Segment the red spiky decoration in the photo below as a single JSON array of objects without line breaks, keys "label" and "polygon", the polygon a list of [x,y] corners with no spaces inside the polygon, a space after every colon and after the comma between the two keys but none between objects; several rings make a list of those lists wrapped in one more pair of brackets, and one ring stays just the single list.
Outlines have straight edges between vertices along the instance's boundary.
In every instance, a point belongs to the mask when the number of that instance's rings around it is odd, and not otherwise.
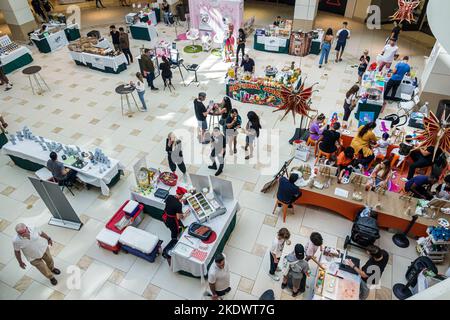
[{"label": "red spiky decoration", "polygon": [[400,23],[405,20],[409,23],[414,22],[415,22],[414,13],[413,15],[413,10],[419,6],[420,2],[420,0],[398,0],[398,4],[399,8],[394,15],[390,16],[391,20],[395,21],[399,20]]},{"label": "red spiky decoration", "polygon": [[304,81],[298,90],[292,90],[287,88],[283,86],[281,89],[281,94],[283,98],[284,104],[278,107],[272,112],[286,111],[281,120],[285,118],[289,112],[292,112],[295,124],[295,119],[297,114],[309,117],[308,113],[315,110],[310,108],[312,93],[318,90],[313,90],[313,88],[317,83],[313,84],[311,87],[305,88]]},{"label": "red spiky decoration", "polygon": [[445,152],[450,152],[450,123],[448,122],[450,115],[446,117],[445,111],[440,121],[433,112],[430,112],[430,116],[424,118],[424,125],[425,129],[418,138],[421,142],[422,140],[421,146],[424,147],[435,146],[435,152],[433,156],[433,162],[438,149],[439,148]]}]

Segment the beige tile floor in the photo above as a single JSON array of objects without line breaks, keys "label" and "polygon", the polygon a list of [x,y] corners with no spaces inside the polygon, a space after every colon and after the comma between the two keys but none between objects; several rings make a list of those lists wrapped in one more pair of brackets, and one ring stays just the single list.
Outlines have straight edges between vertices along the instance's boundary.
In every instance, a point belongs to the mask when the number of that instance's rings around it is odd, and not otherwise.
[{"label": "beige tile floor", "polygon": [[[200,90],[208,92],[208,99],[218,100],[225,94],[224,77],[227,66],[209,53],[183,54],[186,63],[199,63],[200,87],[182,85],[178,72],[174,72],[175,95],[163,91],[146,93],[149,113],[136,113],[133,118],[121,117],[119,97],[114,93],[115,86],[133,79],[138,67],[136,63],[120,75],[105,74],[75,65],[71,60],[66,47],[47,56],[32,48],[35,64],[43,66],[42,74],[52,89],[42,96],[33,96],[26,80],[19,70],[8,76],[14,84],[14,89],[8,92],[0,91],[0,111],[9,122],[11,133],[27,125],[37,134],[63,142],[89,148],[99,146],[109,155],[120,160],[126,167],[126,176],[111,191],[111,197],[105,198],[96,189],[76,191],[75,198],[68,194],[68,199],[86,224],[79,233],[47,225],[50,214],[26,178],[34,174],[14,166],[7,156],[0,155],[0,299],[201,299],[204,285],[198,280],[171,273],[166,262],[159,258],[153,265],[126,253],[115,255],[98,247],[95,242],[95,236],[112,214],[129,196],[129,190],[135,179],[129,174],[136,160],[145,155],[152,166],[166,168],[164,138],[172,130],[181,128],[193,133],[196,124],[192,110],[192,99]],[[330,212],[313,207],[295,207],[295,215],[288,215],[286,223],[271,214],[274,202],[273,193],[262,194],[258,191],[271,177],[258,170],[262,166],[254,164],[226,164],[223,177],[233,182],[234,191],[242,206],[236,228],[225,249],[231,266],[233,290],[228,299],[256,299],[265,289],[274,288],[277,299],[292,299],[267,275],[269,265],[267,248],[280,227],[287,226],[293,235],[293,245],[285,250],[290,251],[295,243],[305,243],[312,230],[321,231],[326,245],[342,247],[345,236],[350,232],[352,223]],[[317,69],[318,56],[310,56],[303,58],[254,51],[249,38],[248,51],[256,62],[256,73],[262,74],[264,67],[269,64],[279,67],[294,60],[301,64],[310,84],[319,81],[320,91],[313,96],[313,107],[327,114],[341,109],[344,91],[356,80],[355,59],[366,47],[373,53],[381,51],[386,37],[386,31],[367,32],[360,24],[351,21],[352,36],[342,64],[331,63],[324,69]],[[21,270],[14,259],[11,242],[15,226],[19,221],[42,228],[57,242],[52,250],[57,264],[63,271],[55,288],[34,269]],[[294,130],[294,122],[288,117],[284,121],[268,107],[232,102],[242,115],[253,109],[261,116],[263,129],[278,130],[280,142],[260,143],[263,149],[271,149],[280,154],[276,168],[290,156],[291,148],[287,142]],[[383,231],[379,244],[393,256],[382,278],[382,288],[372,295],[379,299],[390,299],[392,284],[404,281],[404,273],[411,260],[417,257],[413,247],[403,250],[396,248],[390,240],[392,234]],[[422,70],[427,49],[407,40],[400,40],[401,53],[411,55],[413,67]],[[162,223],[146,216],[141,227],[167,241],[169,233]],[[80,266],[81,285],[79,290],[68,288],[69,270],[72,265]],[[318,21],[319,26],[339,26],[341,19],[330,15],[320,15]],[[189,164],[189,172],[209,174],[208,162]],[[172,39],[176,36],[172,28],[158,26],[161,38]],[[132,53],[137,56],[139,47],[149,43],[132,40]],[[364,262],[367,258],[361,250],[351,249]],[[105,23],[100,29],[105,36],[109,23]],[[191,143],[187,135],[184,139],[185,149]],[[193,138],[191,147],[201,148]],[[162,89],[161,79],[157,78],[156,85]],[[179,49],[188,43],[178,42]],[[243,143],[244,136],[239,136],[239,144]],[[87,32],[91,27],[84,27],[82,31]],[[188,81],[193,77],[184,73]],[[241,150],[237,157],[244,157]]]}]

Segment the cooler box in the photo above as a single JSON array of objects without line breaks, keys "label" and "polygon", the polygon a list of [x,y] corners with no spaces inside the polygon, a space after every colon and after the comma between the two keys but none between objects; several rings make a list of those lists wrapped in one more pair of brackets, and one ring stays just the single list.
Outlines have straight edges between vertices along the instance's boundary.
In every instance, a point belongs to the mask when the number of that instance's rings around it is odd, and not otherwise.
[{"label": "cooler box", "polygon": [[[117,233],[121,234],[126,228],[121,230],[117,229],[115,225],[115,224],[119,222],[125,214],[126,214],[124,210],[127,206],[131,200],[127,200],[114,215],[109,221],[106,225],[106,228]],[[135,210],[134,214],[131,218],[132,223],[131,226],[137,226],[142,221],[143,217],[143,212],[144,206],[140,203],[137,210]]]},{"label": "cooler box", "polygon": [[120,251],[121,246],[119,242],[120,234],[110,230],[106,228],[103,228],[97,236],[96,239],[100,247],[101,247],[110,251],[111,251],[116,254]]},{"label": "cooler box", "polygon": [[154,262],[159,252],[159,249],[162,243],[162,242],[158,237],[143,230],[136,228],[132,226],[128,226],[123,232],[120,236],[119,241],[122,245],[122,249],[127,252],[142,258],[150,262]]}]

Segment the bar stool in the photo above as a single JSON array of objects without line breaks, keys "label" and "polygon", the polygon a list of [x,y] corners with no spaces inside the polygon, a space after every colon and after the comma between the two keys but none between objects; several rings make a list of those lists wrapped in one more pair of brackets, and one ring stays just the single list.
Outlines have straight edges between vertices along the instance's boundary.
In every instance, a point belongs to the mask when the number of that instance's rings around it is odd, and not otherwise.
[{"label": "bar stool", "polygon": [[124,83],[123,85],[120,85],[115,89],[116,93],[120,95],[121,99],[121,107],[122,115],[124,115],[124,106],[123,99],[124,95],[127,103],[128,110],[127,115],[128,117],[132,117],[133,112],[131,110],[131,106],[128,95],[131,95],[134,101],[136,109],[139,111],[139,108],[133,94],[135,88],[130,86],[125,87]]},{"label": "bar stool", "polygon": [[[42,95],[45,91],[43,88],[44,84],[48,91],[51,91],[49,87],[45,81],[40,74],[40,72],[42,69],[42,67],[35,65],[37,66],[31,66],[24,69],[22,71],[23,74],[28,76],[28,77],[33,94],[33,95],[37,93],[38,95]],[[35,93],[35,89],[33,83],[33,79],[35,83],[35,85],[41,90]],[[42,86],[41,81],[43,84],[43,85]]]},{"label": "bar stool", "polygon": [[313,146],[315,147],[316,145],[316,141],[312,139],[310,138],[312,137],[308,137],[307,144],[307,146]]},{"label": "bar stool", "polygon": [[183,63],[184,68],[189,72],[194,72],[195,76],[193,80],[188,84],[186,85],[188,86],[192,83],[197,83],[197,86],[199,86],[200,82],[198,81],[197,72],[199,70],[200,66],[197,64],[190,64],[186,66]]},{"label": "bar stool", "polygon": [[219,126],[219,122],[221,117],[221,114],[211,113],[209,113],[209,124],[208,128],[214,128],[216,126],[216,122],[218,127]]},{"label": "bar stool", "polygon": [[329,160],[331,157],[333,153],[328,153],[324,152],[321,150],[320,149],[320,142],[317,146],[317,149],[318,153],[316,157],[316,159],[314,165],[316,165],[321,157],[323,156],[327,158]]},{"label": "bar stool", "polygon": [[289,204],[287,204],[277,199],[273,210],[272,214],[274,214],[279,204],[282,208],[283,218],[283,223],[287,222],[286,221],[287,209],[288,211]]}]

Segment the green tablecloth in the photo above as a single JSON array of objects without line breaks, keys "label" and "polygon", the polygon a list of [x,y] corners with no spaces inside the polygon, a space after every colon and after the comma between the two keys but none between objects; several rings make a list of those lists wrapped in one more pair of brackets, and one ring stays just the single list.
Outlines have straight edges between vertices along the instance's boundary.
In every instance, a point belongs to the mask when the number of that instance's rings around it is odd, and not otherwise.
[{"label": "green tablecloth", "polygon": [[47,53],[51,52],[51,49],[49,44],[46,38],[42,38],[44,39],[38,40],[32,39],[33,42],[41,53]]},{"label": "green tablecloth", "polygon": [[5,133],[0,133],[0,150],[8,141],[8,139]]},{"label": "green tablecloth", "polygon": [[76,28],[68,28],[64,30],[66,35],[67,39],[69,42],[74,41],[80,38],[81,37],[80,32],[80,30]]},{"label": "green tablecloth", "polygon": [[39,170],[44,167],[44,166],[30,161],[25,159],[20,158],[15,156],[9,155],[9,156],[14,163],[16,165],[21,168],[25,170],[32,171],[34,172]]},{"label": "green tablecloth", "polygon": [[84,64],[82,62],[75,60],[73,61],[78,65],[82,66],[86,66],[91,69],[100,71],[105,73],[109,73],[118,74],[122,72],[127,69],[127,65],[125,63],[119,66],[117,70],[115,71],[113,68],[109,67],[105,67],[105,69],[104,70],[93,66],[90,63]]},{"label": "green tablecloth", "polygon": [[146,28],[134,26],[130,26],[130,31],[133,39],[142,40],[151,41],[150,35],[148,29]]},{"label": "green tablecloth", "polygon": [[7,64],[2,67],[5,74],[8,74],[26,65],[30,64],[33,60],[32,56],[31,55],[27,53],[14,60]]},{"label": "green tablecloth", "polygon": [[321,50],[320,45],[321,47],[321,43],[317,41],[312,41],[311,44],[310,54],[312,54],[319,55]]},{"label": "green tablecloth", "polygon": [[274,51],[266,50],[265,48],[265,44],[258,43],[257,40],[257,36],[255,33],[254,38],[254,48],[255,50],[268,52],[279,53],[287,54],[289,53],[289,49],[290,41],[288,38],[286,41],[286,46],[284,47],[280,47],[279,46],[278,51]]}]

